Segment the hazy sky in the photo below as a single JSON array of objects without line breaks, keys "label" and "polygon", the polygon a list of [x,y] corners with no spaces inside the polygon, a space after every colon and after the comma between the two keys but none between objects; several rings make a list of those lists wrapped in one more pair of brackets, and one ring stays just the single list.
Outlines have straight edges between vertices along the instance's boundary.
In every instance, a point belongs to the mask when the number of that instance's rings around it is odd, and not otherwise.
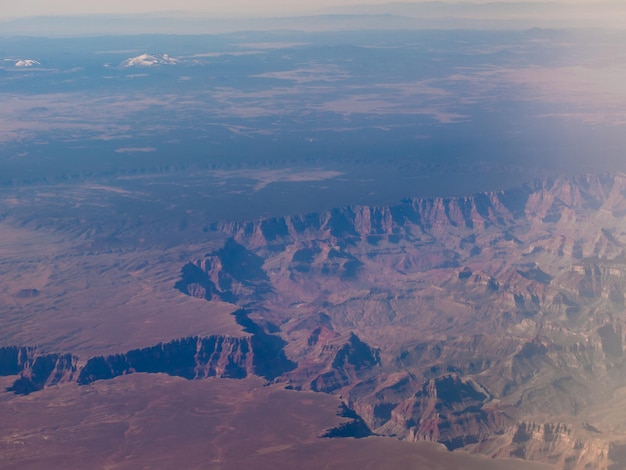
[{"label": "hazy sky", "polygon": [[[26,16],[106,13],[110,14],[176,11],[197,11],[217,15],[234,15],[255,16],[288,14],[354,4],[387,4],[391,0],[306,0],[302,1],[286,0],[106,0],[102,1],[86,0],[0,0],[0,18],[22,17]],[[600,3],[596,0],[556,0],[557,3],[580,3],[589,4]],[[488,0],[452,0],[457,2],[470,3],[483,3]],[[508,2],[515,0],[498,0]]]}]

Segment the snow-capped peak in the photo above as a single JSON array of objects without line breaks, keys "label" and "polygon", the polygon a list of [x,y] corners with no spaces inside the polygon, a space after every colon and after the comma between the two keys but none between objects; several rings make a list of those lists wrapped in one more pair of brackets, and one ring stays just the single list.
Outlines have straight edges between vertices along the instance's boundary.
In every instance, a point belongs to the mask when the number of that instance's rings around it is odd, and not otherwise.
[{"label": "snow-capped peak", "polygon": [[169,56],[166,54],[143,54],[138,56],[124,60],[119,66],[125,67],[142,66],[149,66],[171,64],[176,64],[178,60]]},{"label": "snow-capped peak", "polygon": [[16,60],[15,66],[18,67],[31,67],[35,65],[40,65],[40,62],[36,60],[32,59],[21,59],[17,61]]}]

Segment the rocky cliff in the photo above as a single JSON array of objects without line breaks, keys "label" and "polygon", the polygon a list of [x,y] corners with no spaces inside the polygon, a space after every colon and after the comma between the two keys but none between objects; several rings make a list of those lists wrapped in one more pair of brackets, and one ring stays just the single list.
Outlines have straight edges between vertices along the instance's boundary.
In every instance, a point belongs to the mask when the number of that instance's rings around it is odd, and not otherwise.
[{"label": "rocky cliff", "polygon": [[78,369],[78,359],[70,354],[40,354],[36,348],[16,347],[1,347],[0,352],[0,376],[21,375],[8,390],[18,394],[28,394],[46,387],[74,380]]},{"label": "rocky cliff", "polygon": [[[92,357],[83,362],[70,354],[42,354],[34,348],[14,347],[0,348],[0,376],[20,375],[8,390],[18,394],[27,394],[65,382],[74,381],[83,386],[98,380],[104,380],[131,373],[163,373],[191,380],[212,377],[240,379],[252,374],[272,380],[296,366],[284,356],[282,341],[257,327],[250,335],[239,337],[218,335],[206,337],[188,337],[144,348],[134,349],[122,354]],[[240,319],[249,329],[257,326],[248,319],[245,312],[237,312]]]},{"label": "rocky cliff", "polygon": [[212,336],[204,338],[192,337],[153,346],[148,348],[136,349],[123,354],[110,355],[105,357],[99,356],[89,359],[81,370],[78,379],[78,384],[87,384],[97,380],[108,379],[133,372],[160,373],[191,379],[209,377],[242,378],[253,372],[253,355],[250,337],[240,338],[221,336]]}]

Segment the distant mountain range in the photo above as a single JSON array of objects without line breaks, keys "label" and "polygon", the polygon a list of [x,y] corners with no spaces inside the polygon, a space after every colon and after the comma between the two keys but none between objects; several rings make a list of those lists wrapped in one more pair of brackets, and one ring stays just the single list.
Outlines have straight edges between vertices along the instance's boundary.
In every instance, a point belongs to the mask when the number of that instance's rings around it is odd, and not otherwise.
[{"label": "distant mountain range", "polygon": [[623,28],[624,4],[616,2],[569,4],[550,2],[502,2],[480,3],[430,2],[396,2],[379,5],[358,5],[314,10],[305,14],[296,14],[286,11],[284,15],[256,18],[241,16],[217,17],[206,14],[158,13],[135,15],[113,15],[46,17],[34,17],[0,20],[0,36],[21,35],[48,36],[119,34],[159,33],[170,34],[215,34],[239,31],[262,30],[286,30],[319,31],[373,29],[527,29],[535,27],[548,28]]}]

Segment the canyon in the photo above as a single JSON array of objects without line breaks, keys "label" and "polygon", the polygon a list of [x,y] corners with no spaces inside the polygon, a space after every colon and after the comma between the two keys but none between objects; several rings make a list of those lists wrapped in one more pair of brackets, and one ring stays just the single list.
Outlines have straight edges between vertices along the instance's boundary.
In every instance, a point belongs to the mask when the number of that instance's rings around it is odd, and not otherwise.
[{"label": "canyon", "polygon": [[210,377],[246,380],[254,376],[301,393],[318,392],[338,398],[349,421],[327,431],[328,436],[391,436],[406,441],[429,441],[495,458],[518,458],[551,464],[563,469],[624,468],[626,378],[626,175],[618,173],[574,178],[543,179],[516,189],[463,197],[406,199],[392,206],[354,206],[303,215],[214,223],[209,230],[224,242],[179,265],[178,281],[169,287],[203,304],[230,305],[229,313],[242,330],[238,333],[186,336],[126,350],[92,355],[83,352],[39,350],[35,345],[8,345],[0,348],[0,375],[14,378],[8,388],[12,393],[36,396],[41,390],[74,384],[85,386],[136,374],[165,374],[191,380]]},{"label": "canyon", "polygon": [[214,226],[229,237],[223,249],[193,263],[206,276],[201,284],[183,275],[178,287],[190,295],[234,300],[248,306],[267,330],[278,331],[287,343],[287,356],[299,366],[280,378],[295,388],[336,394],[367,423],[373,433],[442,443],[450,450],[462,448],[496,457],[517,457],[551,463],[563,468],[602,468],[625,465],[617,456],[625,435],[620,420],[593,421],[599,410],[610,408],[624,386],[624,300],[626,268],[626,176],[619,175],[543,180],[519,189],[458,198],[411,199],[390,207],[358,206],[317,214]]}]

